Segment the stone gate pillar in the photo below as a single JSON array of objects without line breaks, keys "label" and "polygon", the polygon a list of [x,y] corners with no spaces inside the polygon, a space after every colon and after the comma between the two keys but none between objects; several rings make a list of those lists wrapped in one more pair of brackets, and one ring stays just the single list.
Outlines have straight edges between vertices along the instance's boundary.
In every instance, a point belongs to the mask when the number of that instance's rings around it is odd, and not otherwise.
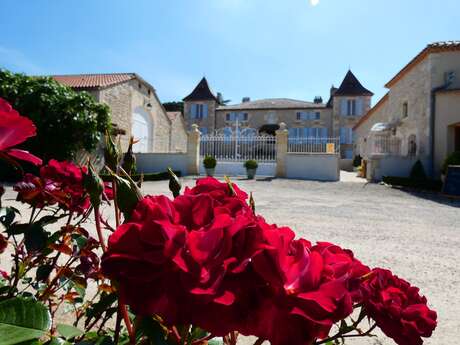
[{"label": "stone gate pillar", "polygon": [[187,174],[192,175],[199,175],[200,153],[200,140],[201,134],[198,128],[198,125],[194,124],[193,123],[192,128],[188,133],[187,150]]},{"label": "stone gate pillar", "polygon": [[286,157],[288,149],[288,131],[285,123],[283,121],[280,125],[280,129],[276,131],[276,177],[286,177]]}]

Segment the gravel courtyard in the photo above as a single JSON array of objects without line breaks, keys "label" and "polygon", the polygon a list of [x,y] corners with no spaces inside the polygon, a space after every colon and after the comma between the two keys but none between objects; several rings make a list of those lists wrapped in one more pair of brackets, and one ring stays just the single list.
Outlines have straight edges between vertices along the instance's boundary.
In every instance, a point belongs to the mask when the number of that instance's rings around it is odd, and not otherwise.
[{"label": "gravel courtyard", "polygon": [[[438,313],[438,326],[432,338],[424,344],[439,345],[454,343],[460,336],[460,265],[460,201],[453,201],[430,194],[405,192],[382,185],[348,182],[327,183],[280,179],[251,181],[234,179],[242,189],[253,192],[258,212],[270,222],[290,226],[301,236],[313,241],[329,241],[353,250],[357,258],[371,266],[390,268],[393,272],[420,287],[422,294],[427,296],[431,305]],[[169,193],[167,181],[145,183],[143,187],[145,194]],[[368,339],[349,340],[348,344],[395,344],[380,335],[378,338]],[[9,187],[4,199],[5,206],[11,203],[5,200],[14,197]],[[189,186],[195,183],[194,178],[187,178],[182,181]],[[250,344],[251,340],[243,339],[241,343]]]}]

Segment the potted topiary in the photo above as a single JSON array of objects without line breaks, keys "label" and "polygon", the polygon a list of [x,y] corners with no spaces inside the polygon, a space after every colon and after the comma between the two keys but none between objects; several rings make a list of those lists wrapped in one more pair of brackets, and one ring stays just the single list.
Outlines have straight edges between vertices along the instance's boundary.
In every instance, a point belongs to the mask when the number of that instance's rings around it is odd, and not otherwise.
[{"label": "potted topiary", "polygon": [[257,161],[253,160],[247,160],[244,164],[245,169],[246,167],[247,175],[248,179],[254,179],[258,166],[258,165]]},{"label": "potted topiary", "polygon": [[210,177],[214,176],[215,170],[217,163],[216,159],[212,156],[206,155],[203,161],[204,168],[205,167],[206,174],[209,178]]}]

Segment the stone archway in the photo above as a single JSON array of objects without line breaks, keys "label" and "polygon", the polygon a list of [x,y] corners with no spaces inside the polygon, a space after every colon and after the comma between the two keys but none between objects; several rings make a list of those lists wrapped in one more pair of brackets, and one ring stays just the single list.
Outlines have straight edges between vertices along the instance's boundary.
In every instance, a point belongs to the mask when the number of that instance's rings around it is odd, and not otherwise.
[{"label": "stone archway", "polygon": [[153,151],[154,124],[151,116],[143,107],[139,107],[134,110],[132,117],[132,129],[131,133],[138,142],[133,148],[134,152],[151,152]]}]

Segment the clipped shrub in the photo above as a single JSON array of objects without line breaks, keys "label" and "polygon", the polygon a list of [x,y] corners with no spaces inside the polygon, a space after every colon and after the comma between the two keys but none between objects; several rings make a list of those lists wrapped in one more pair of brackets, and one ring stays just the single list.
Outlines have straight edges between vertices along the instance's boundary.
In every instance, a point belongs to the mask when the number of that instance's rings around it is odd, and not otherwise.
[{"label": "clipped shrub", "polygon": [[460,151],[456,151],[449,155],[445,160],[442,167],[442,173],[445,174],[447,173],[447,169],[449,165],[460,165]]},{"label": "clipped shrub", "polygon": [[258,168],[258,164],[257,161],[253,160],[248,160],[244,163],[244,167],[247,169],[256,169]]},{"label": "clipped shrub", "polygon": [[357,168],[357,167],[361,166],[362,162],[362,157],[360,155],[356,155],[353,160],[353,167]]},{"label": "clipped shrub", "polygon": [[216,167],[217,163],[216,159],[212,156],[206,155],[203,161],[203,164],[206,169],[212,169]]},{"label": "clipped shrub", "polygon": [[410,178],[414,180],[421,181],[425,181],[427,178],[424,167],[421,161],[419,160],[417,160],[417,161],[412,168],[410,174]]}]

